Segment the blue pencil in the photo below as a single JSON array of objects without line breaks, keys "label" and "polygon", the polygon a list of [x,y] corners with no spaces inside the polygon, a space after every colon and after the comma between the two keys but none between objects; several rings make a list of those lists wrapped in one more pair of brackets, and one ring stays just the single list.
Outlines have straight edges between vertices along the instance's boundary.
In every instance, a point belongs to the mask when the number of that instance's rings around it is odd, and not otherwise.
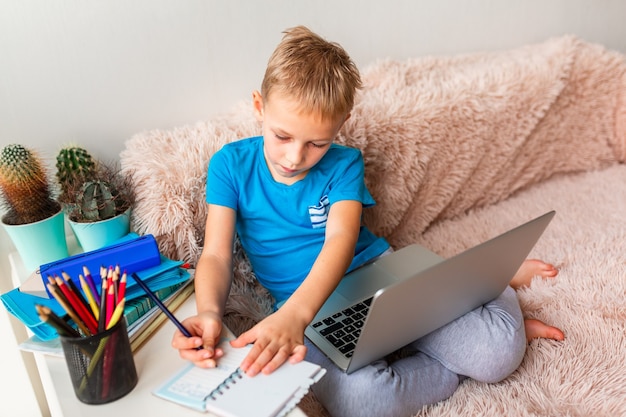
[{"label": "blue pencil", "polygon": [[[144,291],[156,304],[176,326],[181,332],[181,333],[187,337],[192,337],[192,334],[185,328],[165,305],[161,301],[138,276],[136,273],[132,273],[131,276],[136,282]],[[200,350],[203,347],[197,347],[196,350]]]}]

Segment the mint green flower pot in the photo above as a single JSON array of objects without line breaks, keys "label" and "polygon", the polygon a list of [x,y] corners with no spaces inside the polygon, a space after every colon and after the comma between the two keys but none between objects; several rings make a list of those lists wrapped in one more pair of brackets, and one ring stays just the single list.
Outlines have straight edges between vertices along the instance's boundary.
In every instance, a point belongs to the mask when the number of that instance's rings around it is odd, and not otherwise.
[{"label": "mint green flower pot", "polygon": [[68,222],[77,240],[83,251],[87,252],[104,247],[116,241],[130,232],[130,215],[131,211],[129,208],[127,211],[112,218],[100,221],[83,223],[73,221],[68,219]]},{"label": "mint green flower pot", "polygon": [[31,272],[39,269],[40,265],[55,261],[69,256],[67,244],[65,237],[64,213],[61,209],[58,213],[46,219],[33,223],[18,225],[12,225],[2,224],[17,250],[27,271]]}]

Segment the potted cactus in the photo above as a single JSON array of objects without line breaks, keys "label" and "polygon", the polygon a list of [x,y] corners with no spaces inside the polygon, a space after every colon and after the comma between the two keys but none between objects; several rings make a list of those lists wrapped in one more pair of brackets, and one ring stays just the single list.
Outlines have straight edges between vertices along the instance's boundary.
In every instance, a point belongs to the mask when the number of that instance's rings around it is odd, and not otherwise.
[{"label": "potted cactus", "polygon": [[42,264],[60,259],[68,256],[61,205],[53,197],[53,191],[43,161],[35,151],[18,144],[9,144],[4,147],[0,159],[0,185],[3,209],[2,224],[13,242],[27,270],[35,270]]},{"label": "potted cactus", "polygon": [[60,149],[56,157],[56,178],[62,190],[58,200],[64,204],[71,204],[74,200],[73,194],[76,188],[86,181],[94,177],[95,173],[95,163],[91,155],[84,149],[77,146],[71,146],[69,145]]},{"label": "potted cactus", "polygon": [[115,164],[106,164],[93,158],[85,149],[78,146],[69,145],[58,151],[56,166],[57,170],[56,177],[61,189],[59,200],[65,209],[68,221],[76,237],[78,242],[85,251],[93,250],[106,245],[122,237],[130,232],[130,212],[134,199],[131,178],[123,174]]}]

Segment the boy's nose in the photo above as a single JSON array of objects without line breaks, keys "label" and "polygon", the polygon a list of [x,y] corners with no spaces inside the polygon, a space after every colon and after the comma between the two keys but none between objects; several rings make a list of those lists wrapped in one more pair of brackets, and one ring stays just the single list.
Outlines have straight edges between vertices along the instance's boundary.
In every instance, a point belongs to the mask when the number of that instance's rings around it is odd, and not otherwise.
[{"label": "boy's nose", "polygon": [[294,143],[289,148],[286,154],[286,158],[289,163],[295,166],[301,163],[304,157],[304,150],[302,146]]}]

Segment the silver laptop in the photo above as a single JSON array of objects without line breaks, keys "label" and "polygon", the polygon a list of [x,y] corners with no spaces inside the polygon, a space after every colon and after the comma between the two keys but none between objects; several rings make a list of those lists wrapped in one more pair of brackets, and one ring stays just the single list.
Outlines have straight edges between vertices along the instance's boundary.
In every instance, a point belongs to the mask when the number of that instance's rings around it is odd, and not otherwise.
[{"label": "silver laptop", "polygon": [[505,289],[555,214],[551,211],[539,217],[448,259],[444,259],[419,245],[411,245],[381,258],[346,275],[305,331],[305,335],[341,369],[350,373],[406,345],[500,295]]}]

